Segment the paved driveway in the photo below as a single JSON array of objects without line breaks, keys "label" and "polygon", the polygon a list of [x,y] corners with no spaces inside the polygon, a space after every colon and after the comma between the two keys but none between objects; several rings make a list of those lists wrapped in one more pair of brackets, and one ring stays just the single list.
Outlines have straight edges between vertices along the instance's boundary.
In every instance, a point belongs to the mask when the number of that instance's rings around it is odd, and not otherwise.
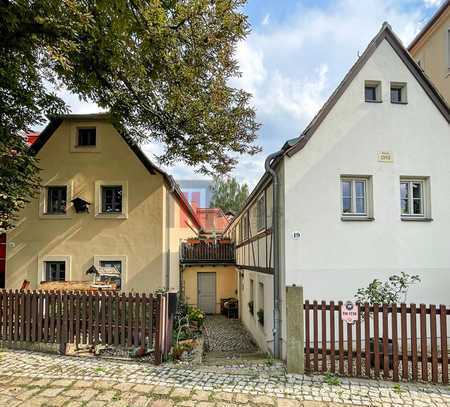
[{"label": "paved driveway", "polygon": [[326,384],[321,376],[285,375],[272,376],[270,370],[245,374],[233,370],[228,373],[165,365],[158,368],[147,363],[111,361],[102,359],[61,356],[20,351],[2,351],[0,355],[0,405],[10,407],[19,406],[160,406],[196,406],[201,407],[252,406],[307,407],[357,405],[388,407],[405,406],[415,407],[426,406],[450,406],[450,388],[424,385],[417,386],[409,385],[393,386],[394,383],[359,380],[346,381],[334,386]]}]

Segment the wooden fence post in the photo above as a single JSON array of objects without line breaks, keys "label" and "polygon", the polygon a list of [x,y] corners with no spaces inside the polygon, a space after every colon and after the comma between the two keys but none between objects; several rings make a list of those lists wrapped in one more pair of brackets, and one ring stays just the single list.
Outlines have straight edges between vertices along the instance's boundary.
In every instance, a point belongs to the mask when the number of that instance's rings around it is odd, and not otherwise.
[{"label": "wooden fence post", "polygon": [[291,286],[293,287],[287,287],[286,295],[287,323],[287,369],[288,373],[304,373],[304,348],[305,344],[304,339],[304,324],[303,287]]},{"label": "wooden fence post", "polygon": [[155,310],[155,340],[154,351],[155,365],[159,365],[162,363],[161,342],[161,307],[162,297],[160,294],[156,297],[156,301],[153,301],[154,306]]}]

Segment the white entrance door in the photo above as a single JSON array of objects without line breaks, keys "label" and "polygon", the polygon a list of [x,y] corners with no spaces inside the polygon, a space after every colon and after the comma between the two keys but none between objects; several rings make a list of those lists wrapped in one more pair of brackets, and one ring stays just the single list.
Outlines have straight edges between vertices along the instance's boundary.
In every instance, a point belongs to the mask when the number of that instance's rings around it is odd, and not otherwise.
[{"label": "white entrance door", "polygon": [[198,300],[198,306],[201,310],[207,314],[214,314],[216,311],[216,273],[212,272],[202,272],[197,274]]}]

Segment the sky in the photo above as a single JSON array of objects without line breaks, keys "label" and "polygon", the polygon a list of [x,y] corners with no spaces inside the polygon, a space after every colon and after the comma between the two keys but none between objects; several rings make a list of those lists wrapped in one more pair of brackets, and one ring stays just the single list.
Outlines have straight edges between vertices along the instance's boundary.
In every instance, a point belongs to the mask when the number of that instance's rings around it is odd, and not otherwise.
[{"label": "sky", "polygon": [[[230,175],[254,187],[264,171],[264,160],[267,155],[281,148],[285,141],[299,135],[339,83],[356,60],[379,30],[383,22],[387,21],[406,46],[437,9],[443,0],[248,0],[244,10],[251,24],[251,34],[237,45],[236,54],[242,75],[231,82],[233,86],[244,89],[253,95],[251,102],[257,113],[257,121],[262,124],[256,144],[262,147],[262,152],[254,156],[239,156],[239,163]],[[81,102],[76,95],[62,91],[60,95],[71,108],[73,113],[85,113],[99,111],[94,103]],[[196,173],[194,169],[181,164],[164,168],[177,179],[206,178]],[[155,155],[162,151],[160,145],[151,144],[142,146],[146,154],[156,162]]]}]

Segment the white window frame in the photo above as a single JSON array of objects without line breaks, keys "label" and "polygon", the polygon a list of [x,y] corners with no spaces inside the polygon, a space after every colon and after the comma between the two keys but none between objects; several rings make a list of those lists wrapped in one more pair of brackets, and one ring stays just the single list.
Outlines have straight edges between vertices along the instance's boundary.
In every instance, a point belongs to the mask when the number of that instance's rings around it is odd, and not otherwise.
[{"label": "white window frame", "polygon": [[44,255],[38,257],[38,283],[47,281],[46,278],[46,262],[65,262],[65,281],[72,281],[71,266],[71,255]]},{"label": "white window frame", "polygon": [[[406,104],[408,103],[407,96],[407,84],[404,82],[391,82],[389,91],[390,91],[389,97],[392,104]],[[391,94],[391,90],[394,89],[400,89],[400,101],[398,102],[392,101]]]},{"label": "white window frame", "polygon": [[[427,219],[431,219],[430,189],[429,184],[429,177],[406,177],[402,176],[400,179],[399,189],[400,193],[400,212],[402,220]],[[412,192],[412,185],[415,183],[421,184],[421,194],[422,210],[420,214],[413,214],[413,206],[414,200]],[[405,183],[408,184],[408,213],[406,214],[402,213],[402,208],[401,185]]]},{"label": "white window frame", "polygon": [[[42,186],[40,190],[39,205],[39,219],[70,219],[72,216],[71,208],[73,205],[71,201],[73,200],[73,181],[66,181],[58,182],[57,180],[53,180],[47,183]],[[63,187],[64,185],[66,188],[66,196],[67,200],[66,209],[65,213],[47,213],[48,201],[48,187]]]},{"label": "white window frame", "polygon": [[121,290],[119,291],[126,291],[127,287],[127,256],[125,255],[95,255],[94,257],[94,261],[93,263],[96,268],[100,267],[101,260],[102,261],[120,261],[121,263]]},{"label": "white window frame", "polygon": [[[342,175],[340,178],[340,204],[341,216],[343,220],[347,219],[351,219],[355,220],[362,219],[366,220],[368,219],[372,220],[373,212],[372,207],[372,185],[370,176]],[[364,212],[355,212],[356,204],[356,182],[364,182]],[[351,182],[351,212],[344,212],[343,198],[343,182]]]},{"label": "white window frame", "polygon": [[[128,182],[123,180],[115,181],[99,180],[95,182],[95,219],[128,219]],[[122,212],[114,212],[108,213],[102,212],[102,186],[122,186]]]},{"label": "white window frame", "polygon": [[[365,102],[370,103],[381,103],[382,101],[382,86],[381,81],[367,80],[365,82],[364,80],[363,97]],[[366,99],[365,91],[366,87],[375,87],[375,93],[376,99],[374,100],[370,100]]]},{"label": "white window frame", "polygon": [[[97,122],[76,122],[70,124],[70,151],[73,153],[99,153],[101,150],[101,133],[99,130],[100,127]],[[78,146],[78,130],[81,128],[96,128],[96,142],[95,146]]]}]

